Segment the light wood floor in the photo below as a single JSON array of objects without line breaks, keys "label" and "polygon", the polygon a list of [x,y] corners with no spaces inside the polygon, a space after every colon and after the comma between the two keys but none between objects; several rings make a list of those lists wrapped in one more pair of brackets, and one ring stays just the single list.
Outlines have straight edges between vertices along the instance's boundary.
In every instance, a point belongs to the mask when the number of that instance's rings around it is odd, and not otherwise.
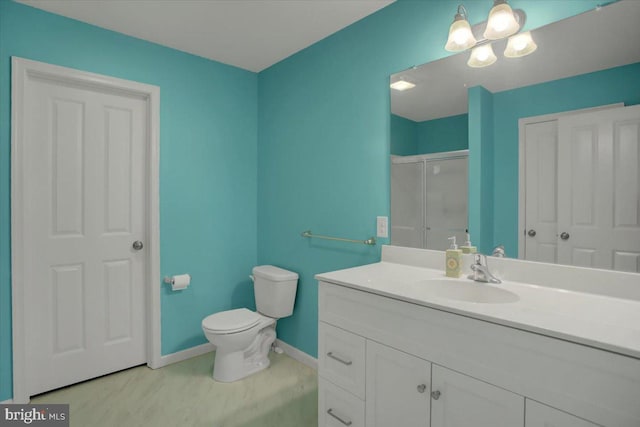
[{"label": "light wood floor", "polygon": [[61,389],[39,395],[31,399],[33,404],[70,403],[70,426],[75,427],[118,427],[141,426],[167,427],[178,426],[251,427],[317,427],[317,380],[316,371],[283,354],[278,354],[271,352],[271,366],[265,370],[235,383],[216,383],[211,377],[214,353],[210,353],[156,370],[141,366]]}]

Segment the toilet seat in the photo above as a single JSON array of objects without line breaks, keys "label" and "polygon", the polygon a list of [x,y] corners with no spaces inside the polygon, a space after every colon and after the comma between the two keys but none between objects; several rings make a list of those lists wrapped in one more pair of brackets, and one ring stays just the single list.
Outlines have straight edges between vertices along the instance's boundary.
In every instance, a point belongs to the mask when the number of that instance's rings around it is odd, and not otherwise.
[{"label": "toilet seat", "polygon": [[260,322],[261,316],[255,312],[249,310],[245,308],[241,308],[217,313],[207,316],[202,322],[202,327],[213,333],[226,334],[238,333],[252,328]]}]

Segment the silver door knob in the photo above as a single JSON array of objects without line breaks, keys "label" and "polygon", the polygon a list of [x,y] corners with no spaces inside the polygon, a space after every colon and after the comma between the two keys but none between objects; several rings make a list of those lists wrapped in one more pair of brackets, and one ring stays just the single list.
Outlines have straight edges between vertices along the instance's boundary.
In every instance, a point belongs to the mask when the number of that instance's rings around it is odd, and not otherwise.
[{"label": "silver door knob", "polygon": [[536,232],[534,229],[531,229],[527,232],[528,236],[532,237],[536,236],[537,233]]},{"label": "silver door knob", "polygon": [[426,385],[425,384],[421,384],[417,386],[417,391],[420,393],[424,393],[426,389]]},{"label": "silver door knob", "polygon": [[431,397],[435,400],[438,400],[441,394],[441,392],[436,390],[431,393]]},{"label": "silver door knob", "polygon": [[560,238],[563,240],[568,240],[570,238],[570,234],[566,232],[562,232],[560,235]]},{"label": "silver door knob", "polygon": [[140,241],[135,241],[132,246],[134,250],[141,250],[143,247],[143,243]]}]

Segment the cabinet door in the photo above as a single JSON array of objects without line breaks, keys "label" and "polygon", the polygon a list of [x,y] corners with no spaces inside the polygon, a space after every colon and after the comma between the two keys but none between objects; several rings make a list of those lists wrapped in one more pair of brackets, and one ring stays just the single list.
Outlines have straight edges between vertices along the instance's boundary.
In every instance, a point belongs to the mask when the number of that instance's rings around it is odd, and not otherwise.
[{"label": "cabinet door", "polygon": [[526,412],[525,427],[598,427],[598,425],[574,416],[551,407],[539,403],[526,398]]},{"label": "cabinet door", "polygon": [[522,427],[524,423],[524,397],[515,394],[500,388],[436,365],[432,365],[432,402],[431,413],[432,427],[466,427],[470,426],[479,427]]},{"label": "cabinet door", "polygon": [[399,425],[417,427],[428,427],[430,414],[430,363],[392,348],[367,340],[366,359],[366,426],[371,427],[387,427]]}]

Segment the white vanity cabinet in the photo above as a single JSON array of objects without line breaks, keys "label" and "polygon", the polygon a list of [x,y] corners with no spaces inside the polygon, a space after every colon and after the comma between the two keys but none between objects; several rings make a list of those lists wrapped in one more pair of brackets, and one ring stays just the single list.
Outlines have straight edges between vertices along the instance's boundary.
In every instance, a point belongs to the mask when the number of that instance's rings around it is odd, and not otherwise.
[{"label": "white vanity cabinet", "polygon": [[418,427],[549,427],[640,426],[640,363],[638,359],[436,309],[395,298],[320,280],[319,286],[319,426]]}]

